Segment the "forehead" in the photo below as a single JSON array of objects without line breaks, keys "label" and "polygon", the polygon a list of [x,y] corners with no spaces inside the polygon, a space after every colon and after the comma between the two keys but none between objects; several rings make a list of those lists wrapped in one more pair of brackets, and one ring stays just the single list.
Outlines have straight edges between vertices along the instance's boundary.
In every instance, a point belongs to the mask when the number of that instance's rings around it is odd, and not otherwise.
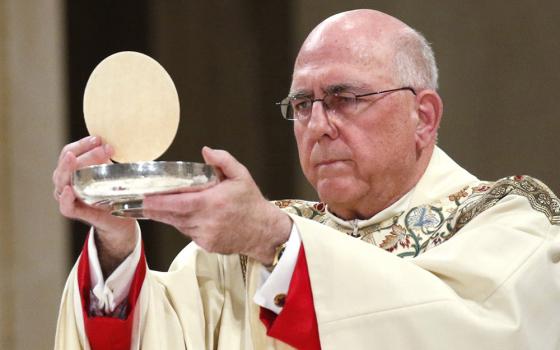
[{"label": "forehead", "polygon": [[377,85],[389,80],[393,74],[394,42],[395,35],[406,25],[394,18],[376,11],[360,10],[332,16],[321,23],[309,34],[302,46],[295,63],[292,84],[292,88],[310,88],[310,84],[315,86],[345,83],[353,81]]},{"label": "forehead", "polygon": [[340,85],[345,85],[359,89],[364,89],[377,88],[384,84],[390,83],[392,79],[391,66],[386,60],[378,57],[371,57],[366,60],[349,55],[336,54],[331,56],[325,55],[320,55],[298,62],[294,68],[290,92],[314,90],[319,89],[325,91],[331,86]]}]

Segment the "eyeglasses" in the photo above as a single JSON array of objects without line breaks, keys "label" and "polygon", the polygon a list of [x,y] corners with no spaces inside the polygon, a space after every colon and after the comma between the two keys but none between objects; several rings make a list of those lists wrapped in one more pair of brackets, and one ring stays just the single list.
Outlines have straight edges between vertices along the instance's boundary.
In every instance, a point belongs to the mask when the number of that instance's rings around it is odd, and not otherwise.
[{"label": "eyeglasses", "polygon": [[307,120],[311,115],[313,104],[318,101],[322,102],[325,109],[332,112],[337,115],[342,116],[352,115],[356,110],[360,100],[364,97],[369,96],[405,90],[411,91],[416,96],[416,91],[410,87],[403,87],[386,90],[357,95],[353,93],[349,92],[327,93],[323,98],[314,99],[310,97],[306,97],[288,96],[280,102],[276,103],[280,107],[282,115],[286,120]]}]

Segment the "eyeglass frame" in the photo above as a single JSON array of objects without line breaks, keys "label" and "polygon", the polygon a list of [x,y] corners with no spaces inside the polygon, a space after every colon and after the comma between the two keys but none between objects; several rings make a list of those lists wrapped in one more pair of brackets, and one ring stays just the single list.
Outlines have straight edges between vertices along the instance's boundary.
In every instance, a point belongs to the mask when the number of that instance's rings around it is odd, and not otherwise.
[{"label": "eyeglass frame", "polygon": [[[357,95],[351,92],[344,92],[344,93],[348,93],[353,94],[356,100],[360,99],[363,97],[376,95],[381,94],[407,90],[413,93],[413,95],[417,96],[415,89],[409,86],[385,90],[373,92],[362,94]],[[298,121],[305,120],[309,119],[309,116],[305,118],[287,118],[287,112],[289,107],[283,107],[286,106],[290,106],[290,101],[297,98],[289,96],[278,102],[274,104],[280,106],[281,112],[283,119],[293,121]],[[325,104],[324,100],[329,96],[335,96],[338,94],[342,93],[342,92],[338,92],[334,93],[328,93],[322,98],[314,98],[306,97],[303,99],[308,99],[311,103],[311,105],[318,101],[322,102],[323,106],[329,108]],[[292,114],[295,115],[295,113]]]}]

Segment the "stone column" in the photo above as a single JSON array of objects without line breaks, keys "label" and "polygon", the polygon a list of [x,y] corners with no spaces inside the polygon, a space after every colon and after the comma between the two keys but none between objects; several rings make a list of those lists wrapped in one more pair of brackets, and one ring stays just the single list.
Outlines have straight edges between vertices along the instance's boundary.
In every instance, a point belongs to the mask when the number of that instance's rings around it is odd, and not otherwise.
[{"label": "stone column", "polygon": [[12,0],[0,0],[0,187],[0,349],[40,349],[52,347],[59,301],[65,276],[69,269],[67,256],[68,252],[65,220],[59,215],[52,194],[51,175],[65,135],[64,117],[65,113],[65,86],[64,9],[62,1],[50,0],[35,2]]}]

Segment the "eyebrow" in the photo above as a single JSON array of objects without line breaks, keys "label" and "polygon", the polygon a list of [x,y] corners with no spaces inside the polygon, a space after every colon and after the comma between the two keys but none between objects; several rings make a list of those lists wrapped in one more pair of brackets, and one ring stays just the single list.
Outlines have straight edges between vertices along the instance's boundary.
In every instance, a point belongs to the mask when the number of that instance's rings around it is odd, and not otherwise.
[{"label": "eyebrow", "polygon": [[[367,90],[366,84],[359,82],[351,82],[347,83],[341,83],[330,85],[322,89],[325,93],[330,94],[344,92],[349,91],[353,92],[358,91],[363,91]],[[310,90],[304,89],[300,90],[296,90],[289,93],[288,97],[293,98],[306,98],[311,97],[314,95]]]},{"label": "eyebrow", "polygon": [[312,96],[313,94],[308,90],[296,90],[298,91],[290,92],[288,95],[288,97],[294,99],[303,98],[307,98]]}]

